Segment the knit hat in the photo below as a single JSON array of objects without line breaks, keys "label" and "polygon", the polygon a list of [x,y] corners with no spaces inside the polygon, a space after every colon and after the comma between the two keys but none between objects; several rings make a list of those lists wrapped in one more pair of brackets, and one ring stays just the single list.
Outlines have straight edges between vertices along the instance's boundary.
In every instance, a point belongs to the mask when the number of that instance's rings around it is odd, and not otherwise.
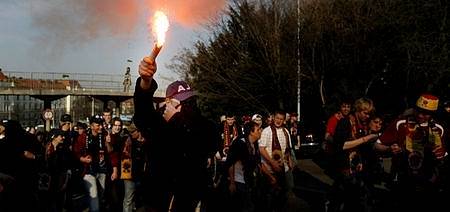
[{"label": "knit hat", "polygon": [[87,124],[81,122],[77,122],[76,125],[78,128],[87,129]]},{"label": "knit hat", "polygon": [[52,139],[60,135],[63,136],[64,136],[64,132],[62,130],[58,129],[53,129],[49,132],[50,138],[51,139]]},{"label": "knit hat", "polygon": [[168,86],[166,90],[166,98],[173,98],[179,100],[180,102],[185,100],[195,95],[194,94],[194,93],[190,86],[185,82],[183,81],[175,81]]},{"label": "knit hat", "polygon": [[437,110],[438,108],[438,104],[439,100],[438,97],[434,96],[430,94],[422,94],[419,98],[416,103],[416,106],[420,109],[433,112]]},{"label": "knit hat", "polygon": [[104,121],[101,115],[97,114],[97,115],[92,116],[89,121],[91,123],[89,124],[95,123],[99,124],[103,124],[103,120]]},{"label": "knit hat", "polygon": [[63,122],[72,122],[72,118],[71,115],[67,114],[65,114],[61,116],[60,121]]}]

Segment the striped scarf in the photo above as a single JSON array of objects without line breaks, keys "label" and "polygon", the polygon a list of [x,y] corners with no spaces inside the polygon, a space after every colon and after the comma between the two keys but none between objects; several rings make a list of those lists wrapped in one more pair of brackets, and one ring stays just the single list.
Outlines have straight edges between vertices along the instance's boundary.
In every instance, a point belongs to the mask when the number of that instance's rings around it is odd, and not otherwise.
[{"label": "striped scarf", "polygon": [[230,128],[226,122],[224,124],[224,131],[223,129],[224,135],[224,147],[228,147],[230,146],[232,141],[238,136],[238,133],[237,128],[235,124],[232,126],[232,134],[230,134],[229,129]]}]

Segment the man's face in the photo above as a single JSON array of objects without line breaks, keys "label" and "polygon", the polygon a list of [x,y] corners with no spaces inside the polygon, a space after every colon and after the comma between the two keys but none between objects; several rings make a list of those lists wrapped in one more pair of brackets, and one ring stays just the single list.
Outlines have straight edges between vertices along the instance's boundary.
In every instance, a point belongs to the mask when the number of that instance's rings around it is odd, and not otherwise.
[{"label": "man's face", "polygon": [[361,110],[363,111],[356,112],[356,115],[359,120],[363,122],[369,121],[368,120],[370,117],[370,112],[372,111],[366,110]]},{"label": "man's face", "polygon": [[131,131],[130,134],[132,139],[138,139],[140,135],[140,132],[137,130],[133,130],[135,131]]},{"label": "man's face", "polygon": [[298,116],[296,115],[291,115],[291,119],[290,117],[291,121],[292,122],[297,122],[298,120]]},{"label": "man's face", "polygon": [[86,129],[79,127],[77,130],[77,131],[79,135],[83,134],[86,130]]},{"label": "man's face", "polygon": [[260,126],[262,126],[262,121],[263,123],[262,118],[258,117],[254,119],[254,122],[258,124]]},{"label": "man's face", "polygon": [[266,120],[266,124],[269,125],[271,125],[273,121],[273,115],[269,115]]},{"label": "man's face", "polygon": [[165,102],[166,106],[167,104],[171,104],[173,107],[177,109],[177,108],[181,106],[181,102],[178,100],[174,98],[166,98]]},{"label": "man's face", "polygon": [[112,116],[110,112],[103,112],[103,118],[105,122],[106,123],[110,123],[110,122],[112,118]]},{"label": "man's face", "polygon": [[0,134],[3,134],[5,131],[5,127],[2,125],[0,125]]},{"label": "man's face", "polygon": [[98,134],[99,133],[101,133],[102,125],[94,122],[94,123],[91,124],[91,131]]},{"label": "man's face", "polygon": [[64,137],[65,136],[59,135],[55,137],[54,140],[58,143],[60,144],[63,143]]},{"label": "man's face", "polygon": [[253,130],[250,134],[250,137],[251,135],[254,139],[255,137],[255,142],[261,138],[262,130],[260,126],[255,126]]},{"label": "man's face", "polygon": [[431,119],[432,115],[431,113],[423,111],[417,111],[416,114],[416,120],[419,124],[428,122]]},{"label": "man's face", "polygon": [[345,103],[343,104],[342,104],[340,108],[340,113],[341,111],[342,115],[346,116],[350,113],[351,109],[351,105],[346,103]]},{"label": "man's face", "polygon": [[448,113],[450,113],[450,107],[445,107],[444,110]]},{"label": "man's face", "polygon": [[71,122],[63,122],[61,125],[61,130],[64,131],[69,131],[71,127],[71,125],[70,127]]},{"label": "man's face", "polygon": [[115,134],[120,133],[120,132],[122,128],[121,122],[119,121],[115,121],[113,124],[112,129],[112,133]]},{"label": "man's face", "polygon": [[228,126],[230,126],[234,125],[235,121],[235,118],[233,117],[226,117],[226,122]]},{"label": "man's face", "polygon": [[285,119],[285,115],[279,114],[277,113],[276,115],[275,113],[274,120],[273,119],[275,127],[277,127],[278,128],[283,126]]},{"label": "man's face", "polygon": [[381,118],[373,118],[375,119],[371,119],[371,121],[369,123],[369,129],[373,132],[379,132],[381,130],[383,122]]}]

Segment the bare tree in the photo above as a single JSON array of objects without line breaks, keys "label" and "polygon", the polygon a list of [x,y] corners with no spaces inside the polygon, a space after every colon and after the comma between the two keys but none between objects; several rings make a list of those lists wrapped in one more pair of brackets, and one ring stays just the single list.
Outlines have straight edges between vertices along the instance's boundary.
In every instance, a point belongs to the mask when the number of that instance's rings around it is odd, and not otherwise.
[{"label": "bare tree", "polygon": [[[177,63],[172,66],[177,70],[198,90],[202,107],[212,114],[219,114],[224,110],[238,113],[267,112],[277,108],[295,111],[297,94],[297,51],[300,51],[301,65],[302,102],[307,115],[322,108],[326,110],[334,108],[339,100],[344,97],[356,98],[365,95],[374,98],[381,108],[395,108],[398,101],[428,90],[440,95],[445,95],[449,89],[445,79],[449,79],[448,41],[449,35],[448,2],[437,0],[401,1],[383,0],[379,1],[341,0],[300,0],[300,13],[297,13],[297,1],[247,1],[243,0],[234,2],[225,13],[224,17],[218,24],[210,26],[212,37],[207,41],[199,41],[195,46],[195,50],[187,50],[176,58]],[[297,49],[297,24],[300,24],[300,49]]]}]

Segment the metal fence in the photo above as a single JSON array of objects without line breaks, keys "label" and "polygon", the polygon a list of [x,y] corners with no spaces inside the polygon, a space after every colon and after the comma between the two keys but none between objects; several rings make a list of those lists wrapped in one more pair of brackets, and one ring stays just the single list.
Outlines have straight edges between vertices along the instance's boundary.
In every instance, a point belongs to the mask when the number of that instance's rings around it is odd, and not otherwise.
[{"label": "metal fence", "polygon": [[[124,85],[124,75],[99,74],[81,73],[63,73],[41,72],[3,72],[7,79],[1,82],[0,86],[4,88],[14,88],[20,82],[24,82],[28,83],[26,87],[30,89],[55,89],[63,83],[66,85],[67,89],[71,89],[96,90],[123,91]],[[137,76],[131,76],[131,81],[134,85]],[[135,86],[131,85],[129,90],[132,92]]]}]

